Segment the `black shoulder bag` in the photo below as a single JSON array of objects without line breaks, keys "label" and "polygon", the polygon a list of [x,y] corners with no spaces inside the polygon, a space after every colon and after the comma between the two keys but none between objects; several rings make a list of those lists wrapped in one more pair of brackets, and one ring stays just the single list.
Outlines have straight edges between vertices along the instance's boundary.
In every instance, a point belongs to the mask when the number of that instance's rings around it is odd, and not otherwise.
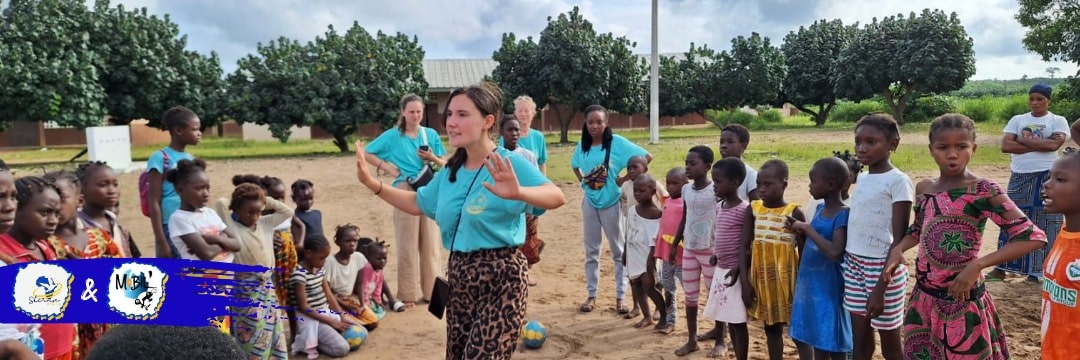
[{"label": "black shoulder bag", "polygon": [[[450,291],[450,286],[447,280],[442,277],[436,277],[428,309],[428,311],[441,320],[444,315],[445,309],[449,301]],[[458,215],[456,229],[451,241],[450,249],[450,254],[448,257],[448,272],[450,259],[454,256],[454,246],[460,227],[461,217],[461,213],[465,211],[465,206],[467,206],[468,200],[474,185],[480,173],[485,170],[481,167],[474,176],[467,190],[462,206]]]},{"label": "black shoulder bag", "polygon": [[[415,177],[410,177],[405,180],[413,189],[415,191],[422,187],[427,185],[434,177],[434,169],[431,163],[427,161],[422,161],[422,167]],[[422,145],[421,149],[426,148],[430,149],[426,133],[426,129],[423,127],[419,127],[419,132],[422,139]]]}]

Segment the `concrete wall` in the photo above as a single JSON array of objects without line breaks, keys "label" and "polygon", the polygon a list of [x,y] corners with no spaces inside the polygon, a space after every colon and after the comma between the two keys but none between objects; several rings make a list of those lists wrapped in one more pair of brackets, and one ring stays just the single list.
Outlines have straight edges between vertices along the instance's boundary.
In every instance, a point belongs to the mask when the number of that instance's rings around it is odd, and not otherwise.
[{"label": "concrete wall", "polygon": [[[273,136],[268,126],[251,123],[245,123],[239,128],[240,135],[244,141],[252,140],[257,141],[263,141],[276,140]],[[310,127],[295,127],[295,126],[290,129],[291,133],[288,140],[311,140],[312,132]]]}]

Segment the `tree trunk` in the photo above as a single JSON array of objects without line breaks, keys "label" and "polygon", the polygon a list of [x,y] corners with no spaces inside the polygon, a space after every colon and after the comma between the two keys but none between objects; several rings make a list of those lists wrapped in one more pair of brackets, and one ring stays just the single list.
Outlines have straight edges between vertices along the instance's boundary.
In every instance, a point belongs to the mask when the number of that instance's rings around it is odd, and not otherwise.
[{"label": "tree trunk", "polygon": [[339,133],[334,133],[333,135],[334,141],[333,139],[333,144],[339,148],[340,152],[344,153],[349,151],[348,145],[346,141],[345,134]]},{"label": "tree trunk", "polygon": [[804,113],[810,114],[813,118],[817,127],[822,127],[827,119],[828,116],[822,115],[824,111],[820,110],[818,111],[814,111],[807,107],[800,105],[795,105],[796,109],[797,109]]},{"label": "tree trunk", "polygon": [[899,94],[894,94],[889,88],[880,93],[886,99],[886,104],[889,108],[892,115],[899,125],[904,125],[904,115],[907,105],[907,98],[909,94],[901,84],[901,89],[899,90]]},{"label": "tree trunk", "polygon": [[569,109],[571,114],[564,116],[563,111],[561,104],[556,103],[555,111],[560,127],[560,143],[571,143],[568,139],[568,132],[569,126],[574,114],[574,108]]},{"label": "tree trunk", "polygon": [[824,104],[820,105],[820,110],[815,116],[815,122],[817,127],[824,127],[825,123],[827,122],[828,116],[831,111],[835,105],[835,103]]}]

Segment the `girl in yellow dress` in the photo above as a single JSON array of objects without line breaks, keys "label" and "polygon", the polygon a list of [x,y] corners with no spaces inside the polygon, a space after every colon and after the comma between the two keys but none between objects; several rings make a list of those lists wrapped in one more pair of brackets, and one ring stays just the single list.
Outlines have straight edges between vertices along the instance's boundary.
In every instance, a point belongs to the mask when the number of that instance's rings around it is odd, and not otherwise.
[{"label": "girl in yellow dress", "polygon": [[785,202],[784,198],[788,177],[788,167],[782,160],[770,160],[761,167],[757,177],[757,190],[761,200],[752,201],[744,223],[742,246],[743,261],[737,274],[743,286],[743,298],[751,316],[764,322],[770,359],[778,360],[783,358],[783,342],[784,326],[789,320],[792,308],[796,274],[799,262],[798,250],[803,242],[803,237],[794,233],[787,225],[789,217],[805,222],[805,217],[797,204]]}]

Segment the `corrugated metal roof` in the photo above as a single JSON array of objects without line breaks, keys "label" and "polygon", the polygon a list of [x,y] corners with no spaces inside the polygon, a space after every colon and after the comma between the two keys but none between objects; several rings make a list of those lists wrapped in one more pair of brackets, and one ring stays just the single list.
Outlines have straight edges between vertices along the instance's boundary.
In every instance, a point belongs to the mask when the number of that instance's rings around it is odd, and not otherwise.
[{"label": "corrugated metal roof", "polygon": [[[490,75],[499,63],[491,59],[431,59],[422,61],[425,76],[430,92],[447,92],[455,88],[468,86],[480,82],[486,76]],[[684,58],[684,53],[662,53],[661,56],[674,57],[678,60]],[[637,55],[649,63],[649,54]]]},{"label": "corrugated metal roof", "polygon": [[424,74],[429,87],[429,91],[446,91],[478,83],[486,76],[490,75],[499,63],[491,59],[433,59],[423,61]]}]

